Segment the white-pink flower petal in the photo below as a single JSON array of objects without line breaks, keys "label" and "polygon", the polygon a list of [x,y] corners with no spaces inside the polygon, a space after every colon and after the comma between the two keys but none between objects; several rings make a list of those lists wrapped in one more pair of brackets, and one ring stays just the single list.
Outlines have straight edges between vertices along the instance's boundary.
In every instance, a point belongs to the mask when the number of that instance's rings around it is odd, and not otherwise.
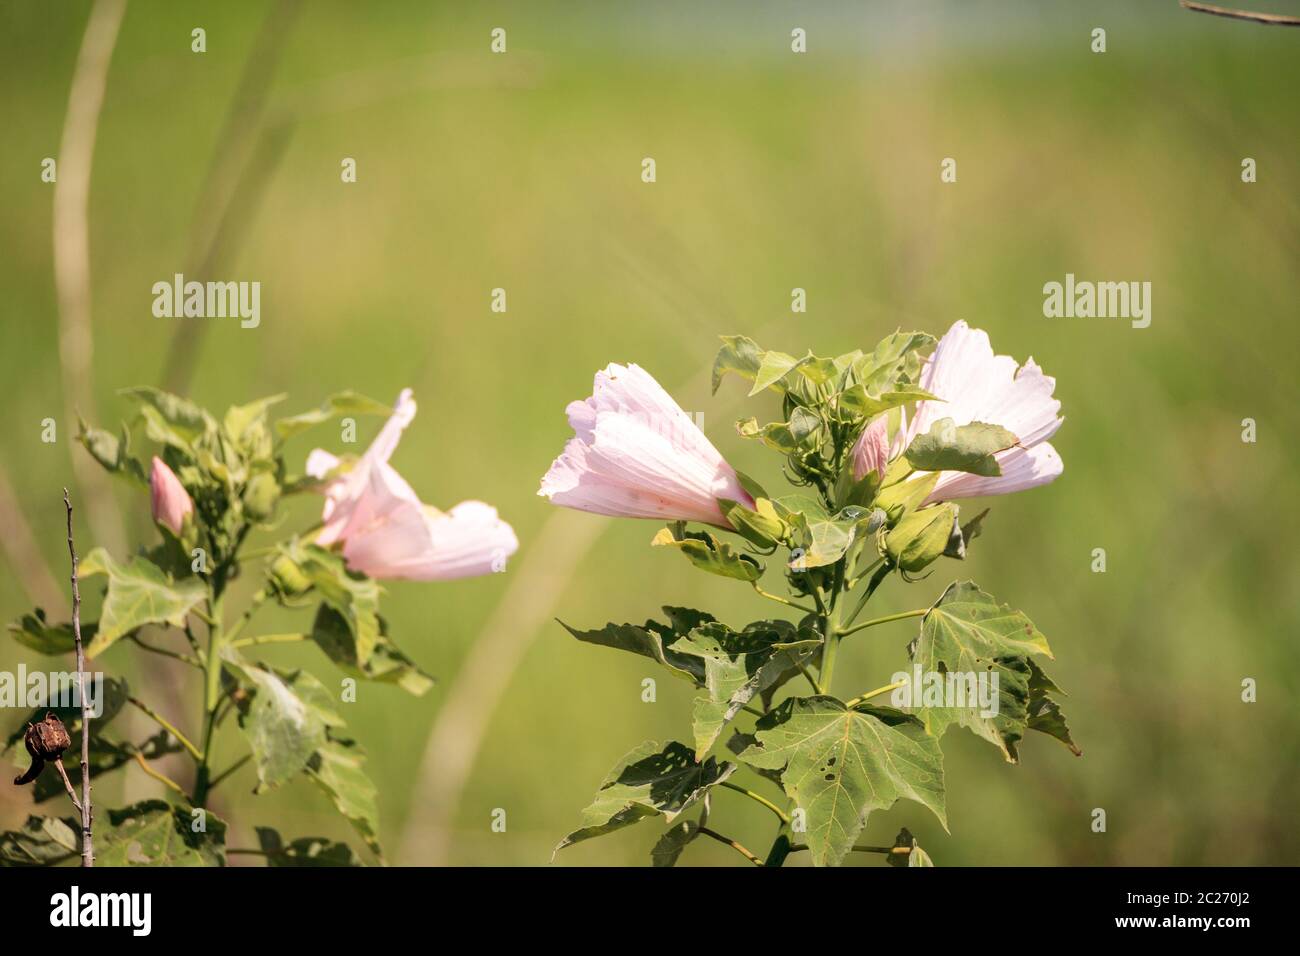
[{"label": "white-pink flower petal", "polygon": [[570,403],[565,412],[576,434],[542,479],[539,494],[562,506],[611,516],[696,521],[729,528],[715,500],[721,498],[754,505],[735,473],[704,434],[652,376],[637,366],[612,364],[595,375],[592,397]]}]

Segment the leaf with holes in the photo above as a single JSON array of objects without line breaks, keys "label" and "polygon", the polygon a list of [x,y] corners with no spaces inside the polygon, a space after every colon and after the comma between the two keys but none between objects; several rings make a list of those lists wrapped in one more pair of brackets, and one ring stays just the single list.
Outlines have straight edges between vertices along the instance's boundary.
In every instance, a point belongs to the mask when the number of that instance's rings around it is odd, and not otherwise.
[{"label": "leaf with holes", "polygon": [[662,747],[657,742],[646,742],[623,757],[602,783],[593,802],[582,813],[583,826],[567,835],[556,847],[556,852],[568,846],[630,826],[647,817],[661,815],[669,822],[701,800],[711,787],[725,780],[736,769],[734,764],[717,762],[712,757],[698,763],[691,748],[674,741]]},{"label": "leaf with holes", "polygon": [[[967,728],[1000,748],[1008,762],[1018,762],[1017,745],[1027,728],[1034,666],[1030,656],[1052,656],[1047,640],[1024,614],[1001,604],[970,581],[952,583],[923,618],[919,634],[908,647],[913,661],[926,676],[931,688],[912,688],[914,710],[931,733],[939,737],[954,723]],[[981,680],[987,696],[992,693],[992,674],[997,678],[997,707],[980,700]],[[1036,696],[1041,702],[1055,686],[1040,681]],[[1045,704],[1036,705],[1040,715]],[[941,706],[951,702],[960,706]]]},{"label": "leaf with holes", "polygon": [[108,590],[102,606],[96,636],[85,647],[87,657],[98,657],[120,638],[147,624],[169,624],[176,627],[183,626],[187,614],[207,597],[207,587],[199,578],[191,577],[176,581],[147,559],[136,555],[128,564],[118,564],[104,548],[94,548],[80,564],[80,575],[83,579],[102,574],[108,576]]},{"label": "leaf with holes", "polygon": [[942,756],[937,739],[926,734],[919,721],[897,710],[863,704],[852,709],[829,695],[788,699],[756,723],[756,743],[738,756],[741,761],[755,767],[780,771],[784,791],[806,815],[808,844],[814,865],[838,865],[850,851],[871,810],[889,808],[900,798],[912,799],[931,810],[946,828]]}]

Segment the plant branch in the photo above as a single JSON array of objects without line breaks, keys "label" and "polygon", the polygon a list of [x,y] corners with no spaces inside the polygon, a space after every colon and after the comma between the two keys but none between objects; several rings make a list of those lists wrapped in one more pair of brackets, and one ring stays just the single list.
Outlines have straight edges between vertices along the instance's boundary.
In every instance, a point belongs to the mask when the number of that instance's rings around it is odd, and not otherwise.
[{"label": "plant branch", "polygon": [[301,633],[274,633],[245,638],[229,642],[232,648],[239,648],[267,644],[296,642],[310,639],[308,634]]},{"label": "plant branch", "polygon": [[875,689],[853,698],[845,704],[846,708],[851,708],[872,698],[896,689],[908,683],[907,679],[903,679]]},{"label": "plant branch", "polygon": [[922,608],[873,619],[852,627],[839,630],[840,637],[844,637],[857,632],[877,625],[925,615],[930,608]]},{"label": "plant branch", "polygon": [[209,790],[214,789],[223,781],[234,773],[250,760],[252,759],[252,753],[245,755],[219,774],[213,777],[209,785]]},{"label": "plant branch", "polygon": [[153,720],[176,739],[196,760],[202,760],[202,755],[198,748],[182,733],[171,723],[137,698],[133,696],[128,696],[127,701]]},{"label": "plant branch", "polygon": [[776,805],[759,794],[742,786],[726,781],[721,781],[720,786],[742,794],[770,810],[785,824],[790,824],[790,817]]},{"label": "plant branch", "polygon": [[173,780],[150,766],[143,754],[137,752],[134,756],[136,761],[145,773],[156,780],[157,780],[183,797],[187,797],[187,795],[182,787]]},{"label": "plant branch", "polygon": [[[79,806],[82,826],[82,866],[88,868],[94,865],[92,830],[93,816],[90,794],[91,790],[89,764],[90,716],[86,685],[85,658],[80,625],[80,601],[78,581],[78,560],[73,537],[73,511],[68,491],[64,488],[63,493],[66,515],[68,548],[71,562],[72,618],[78,677],[81,718],[81,780],[82,794]],[[65,784],[69,783],[64,773]],[[60,759],[59,770],[63,769]]]},{"label": "plant branch", "polygon": [[702,835],[707,836],[730,847],[735,850],[756,866],[763,866],[763,861],[738,842],[706,827],[701,826],[698,832]]},{"label": "plant branch", "polygon": [[813,609],[797,603],[775,594],[768,592],[763,589],[755,582],[751,582],[752,586],[756,593],[763,597],[809,614],[816,613]]},{"label": "plant branch", "polygon": [[1251,11],[1222,7],[1190,0],[1180,0],[1180,5],[1187,10],[1223,17],[1256,22],[1270,25],[1293,26],[1300,26],[1300,17]]},{"label": "plant branch", "polygon": [[129,639],[145,651],[174,659],[190,665],[197,668],[202,669],[203,665],[199,659],[193,656],[176,652],[171,650],[147,643],[133,633]]},{"label": "plant branch", "polygon": [[61,757],[56,757],[53,762],[64,784],[68,794],[73,804],[80,814],[82,810],[82,804],[78,799],[74,788],[69,778]]}]

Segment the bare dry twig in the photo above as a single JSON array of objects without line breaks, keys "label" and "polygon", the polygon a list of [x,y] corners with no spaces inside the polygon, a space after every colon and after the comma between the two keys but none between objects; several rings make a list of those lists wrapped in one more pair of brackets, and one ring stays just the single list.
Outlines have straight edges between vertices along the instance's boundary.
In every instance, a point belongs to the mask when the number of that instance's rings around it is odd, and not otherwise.
[{"label": "bare dry twig", "polygon": [[[80,602],[78,580],[78,558],[75,548],[73,534],[73,511],[68,491],[65,487],[63,494],[67,524],[67,541],[71,562],[72,622],[76,653],[81,713],[81,782],[82,794],[79,806],[82,824],[82,867],[93,867],[94,861],[92,830],[93,813],[90,797],[89,747],[90,717],[86,683],[85,659],[80,627]],[[71,787],[60,761],[59,768],[70,791]]]},{"label": "bare dry twig", "polygon": [[1222,7],[1193,0],[1180,0],[1180,5],[1185,9],[1222,17],[1256,22],[1270,25],[1293,26],[1300,26],[1300,17],[1251,11]]}]

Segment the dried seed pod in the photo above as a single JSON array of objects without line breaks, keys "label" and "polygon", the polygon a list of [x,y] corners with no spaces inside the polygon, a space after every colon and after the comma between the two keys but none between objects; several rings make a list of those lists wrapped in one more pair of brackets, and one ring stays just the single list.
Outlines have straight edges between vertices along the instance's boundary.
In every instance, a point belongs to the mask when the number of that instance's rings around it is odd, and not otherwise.
[{"label": "dried seed pod", "polygon": [[33,781],[39,776],[46,761],[58,761],[71,744],[70,736],[62,722],[53,712],[48,712],[42,721],[29,724],[24,737],[25,746],[33,762],[28,771],[15,779],[15,785],[24,785]]}]

